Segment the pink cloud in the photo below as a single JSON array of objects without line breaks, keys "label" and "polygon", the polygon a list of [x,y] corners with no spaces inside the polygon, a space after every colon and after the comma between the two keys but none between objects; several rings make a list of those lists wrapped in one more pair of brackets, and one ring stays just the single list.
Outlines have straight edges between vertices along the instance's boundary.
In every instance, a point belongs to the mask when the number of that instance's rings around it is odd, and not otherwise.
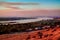
[{"label": "pink cloud", "polygon": [[60,10],[24,10],[20,11],[22,10],[10,9],[6,9],[8,10],[0,10],[0,17],[28,17],[41,16],[60,16]]}]

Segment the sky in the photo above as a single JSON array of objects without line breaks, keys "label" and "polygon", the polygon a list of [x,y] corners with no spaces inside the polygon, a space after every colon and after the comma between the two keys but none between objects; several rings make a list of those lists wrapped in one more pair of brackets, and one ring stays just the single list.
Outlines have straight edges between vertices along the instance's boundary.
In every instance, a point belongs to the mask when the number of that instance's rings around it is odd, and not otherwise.
[{"label": "sky", "polygon": [[[14,7],[11,7],[0,6],[0,17],[29,17],[33,16],[31,17],[36,16],[60,16],[60,0],[2,0],[5,2],[15,2],[28,3],[38,3],[38,5],[12,5]],[[18,8],[13,8],[16,7]],[[1,1],[0,0],[0,2],[1,2]]]},{"label": "sky", "polygon": [[[20,5],[16,7],[18,7],[23,9],[34,9],[35,8],[35,9],[60,9],[60,0],[4,0],[5,2],[31,2],[34,3],[35,2],[35,3],[39,3],[39,5]],[[2,8],[0,7],[1,10],[3,7]],[[16,5],[15,6],[16,6]]]}]

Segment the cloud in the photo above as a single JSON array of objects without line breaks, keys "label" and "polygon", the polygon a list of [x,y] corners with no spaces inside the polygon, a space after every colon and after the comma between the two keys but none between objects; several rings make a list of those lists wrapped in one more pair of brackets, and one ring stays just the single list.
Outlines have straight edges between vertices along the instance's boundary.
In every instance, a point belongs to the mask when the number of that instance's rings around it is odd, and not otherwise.
[{"label": "cloud", "polygon": [[0,5],[3,4],[15,5],[38,5],[40,3],[26,3],[18,2],[20,3],[16,2],[0,2]]},{"label": "cloud", "polygon": [[12,9],[8,9],[6,10],[0,10],[0,17],[30,17],[43,16],[60,16],[60,10],[22,10]]}]

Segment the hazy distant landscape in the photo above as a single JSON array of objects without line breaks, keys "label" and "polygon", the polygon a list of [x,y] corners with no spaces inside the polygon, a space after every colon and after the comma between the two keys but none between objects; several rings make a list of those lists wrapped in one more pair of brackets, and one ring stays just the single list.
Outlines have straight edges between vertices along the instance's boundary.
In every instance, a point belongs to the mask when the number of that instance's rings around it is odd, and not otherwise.
[{"label": "hazy distant landscape", "polygon": [[42,18],[60,18],[59,16],[38,16],[34,17],[0,17],[0,21],[4,21],[15,20],[19,20],[30,19]]},{"label": "hazy distant landscape", "polygon": [[60,40],[60,0],[0,0],[0,40]]},{"label": "hazy distant landscape", "polygon": [[0,21],[4,21],[15,20],[19,20],[30,19],[34,19],[36,18],[32,18],[26,17],[28,18],[24,17],[0,17]]}]

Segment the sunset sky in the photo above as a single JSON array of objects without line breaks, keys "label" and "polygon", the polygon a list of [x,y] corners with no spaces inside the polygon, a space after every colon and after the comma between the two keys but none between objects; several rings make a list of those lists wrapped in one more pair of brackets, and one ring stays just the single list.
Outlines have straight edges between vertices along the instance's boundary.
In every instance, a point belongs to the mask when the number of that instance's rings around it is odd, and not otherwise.
[{"label": "sunset sky", "polygon": [[[3,0],[3,2],[15,2],[28,3],[38,3],[38,5],[11,5],[13,6],[18,8],[19,9],[13,8],[8,8],[4,6],[0,6],[0,17],[12,17],[10,16],[15,17],[28,17],[33,16],[31,17],[36,16],[59,16],[60,14],[60,0]],[[0,0],[0,2],[1,2],[1,1]],[[32,16],[32,14],[33,14],[33,15]]]}]

